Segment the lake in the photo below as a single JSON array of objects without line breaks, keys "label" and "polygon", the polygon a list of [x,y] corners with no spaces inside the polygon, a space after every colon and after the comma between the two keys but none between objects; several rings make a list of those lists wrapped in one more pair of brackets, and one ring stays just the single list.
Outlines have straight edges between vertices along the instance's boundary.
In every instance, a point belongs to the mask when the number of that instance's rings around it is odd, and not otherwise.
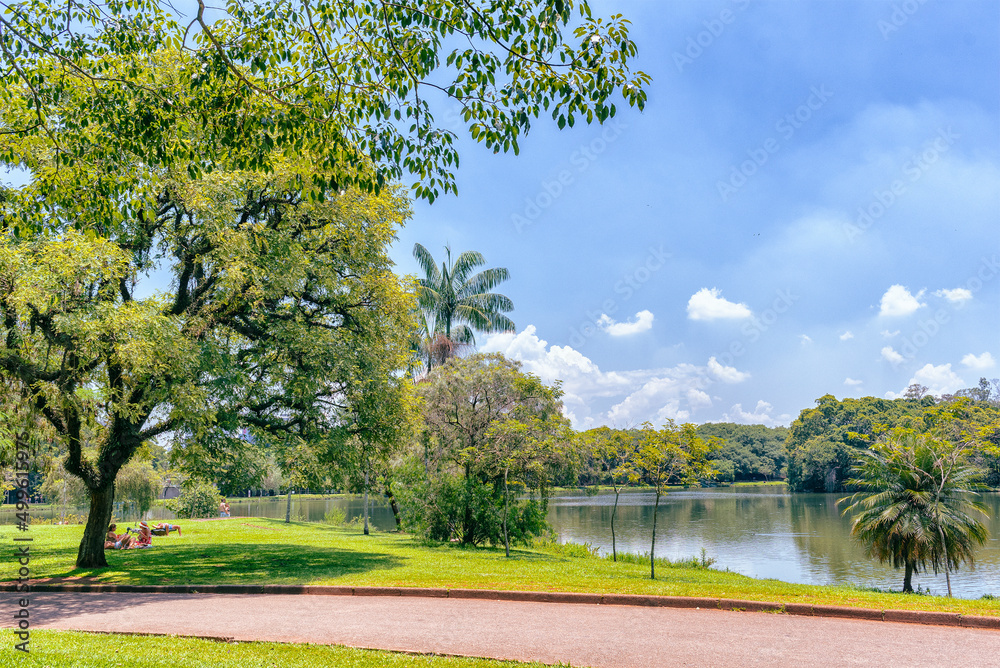
[{"label": "lake", "polygon": [[[863,549],[850,538],[850,518],[841,515],[837,502],[844,494],[792,494],[779,486],[741,486],[670,492],[661,499],[657,523],[656,555],[676,559],[697,556],[704,547],[708,556],[716,560],[715,566],[751,576],[807,584],[844,584],[900,590],[904,573],[866,557]],[[571,492],[551,498],[549,520],[563,542],[588,543],[605,553],[611,553],[610,519],[614,502],[614,493],[595,496]],[[990,493],[981,496],[989,511],[990,542],[976,552],[976,567],[952,573],[952,588],[955,596],[974,599],[986,594],[1000,595],[1000,494]],[[616,521],[617,547],[619,551],[649,553],[654,497],[653,493],[627,492],[621,495]],[[944,575],[915,574],[913,584],[940,596],[948,593]]]}]

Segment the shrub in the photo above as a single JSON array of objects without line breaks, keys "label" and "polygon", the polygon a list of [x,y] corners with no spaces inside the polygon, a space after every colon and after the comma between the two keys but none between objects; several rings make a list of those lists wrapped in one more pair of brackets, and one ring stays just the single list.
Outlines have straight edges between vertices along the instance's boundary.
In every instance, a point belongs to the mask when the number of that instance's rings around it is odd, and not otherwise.
[{"label": "shrub", "polygon": [[213,483],[203,481],[189,480],[184,484],[180,495],[175,499],[167,501],[166,506],[180,517],[199,518],[212,516],[217,512],[221,496],[219,491]]}]

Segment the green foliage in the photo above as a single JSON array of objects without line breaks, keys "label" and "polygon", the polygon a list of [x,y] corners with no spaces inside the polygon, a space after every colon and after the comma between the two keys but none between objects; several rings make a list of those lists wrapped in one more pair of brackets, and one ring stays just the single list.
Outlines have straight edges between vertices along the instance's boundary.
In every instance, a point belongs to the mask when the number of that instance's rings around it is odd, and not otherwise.
[{"label": "green foliage", "polygon": [[151,461],[135,459],[126,464],[117,474],[115,486],[115,500],[125,504],[128,509],[134,512],[140,517],[149,511],[159,494],[162,484],[160,475],[153,467]]},{"label": "green foliage", "polygon": [[697,433],[704,438],[714,437],[720,439],[719,448],[713,455],[714,466],[720,472],[716,479],[728,481],[769,481],[783,476],[786,460],[785,442],[788,434],[788,429],[781,427],[767,427],[763,425],[748,425],[729,423],[708,423],[697,426]]},{"label": "green foliage", "polygon": [[[537,377],[520,371],[520,364],[496,355],[479,355],[452,359],[432,372],[418,390],[423,402],[424,429],[408,464],[399,471],[405,524],[436,540],[458,539],[467,544],[506,544],[527,542],[531,537],[545,531],[545,495],[554,471],[564,464],[571,440],[566,419],[561,415],[560,389],[545,386]],[[527,492],[530,499],[517,498]]]},{"label": "green foliage", "polygon": [[346,524],[346,512],[341,508],[337,507],[333,507],[325,513],[323,521],[326,524],[337,526],[341,526]]},{"label": "green foliage", "polygon": [[[954,444],[968,444],[970,460],[980,468],[1000,470],[1000,450],[995,444],[1000,442],[1000,407],[993,402],[977,402],[965,397],[937,402],[932,398],[912,393],[912,398],[891,400],[869,397],[839,401],[829,394],[818,399],[816,408],[803,410],[789,428],[786,442],[788,485],[794,491],[826,492],[844,489],[851,467],[858,456],[870,448],[883,436],[895,428],[911,429],[923,434],[931,430]],[[1000,484],[1000,472],[988,480],[992,484]]]},{"label": "green foliage", "polygon": [[[115,177],[114,162],[139,156],[158,170],[180,167],[196,177],[227,164],[239,169],[270,171],[278,155],[316,154],[318,168],[306,181],[313,196],[321,198],[351,186],[369,193],[411,174],[416,196],[430,200],[456,190],[453,170],[459,162],[454,133],[435,122],[434,113],[442,103],[459,107],[465,131],[493,152],[519,152],[519,141],[539,116],[548,114],[559,128],[579,121],[604,123],[618,113],[613,97],[642,110],[650,77],[631,68],[638,49],[629,36],[629,21],[620,15],[594,19],[586,2],[547,0],[543,2],[422,0],[419,4],[356,0],[348,3],[298,0],[275,3],[229,3],[208,13],[182,14],[162,0],[69,4],[24,0],[5,14],[2,97],[25,111],[6,131],[60,134],[65,138],[58,157],[61,166],[91,169],[108,202],[107,213],[135,201]],[[173,90],[164,92],[146,68],[150,62],[180,63],[171,74]],[[67,105],[68,91],[83,84],[95,90],[91,105]],[[18,163],[18,152],[3,152],[9,163]],[[202,133],[212,141],[199,145],[191,139]],[[81,148],[89,140],[97,153]]]},{"label": "green foliage", "polygon": [[480,252],[466,251],[453,260],[450,247],[446,246],[446,259],[439,268],[428,250],[417,242],[412,253],[426,276],[417,280],[418,304],[422,312],[419,321],[421,325],[416,346],[426,371],[444,362],[462,347],[475,345],[474,328],[484,332],[513,331],[515,324],[504,314],[514,309],[512,301],[504,295],[490,291],[510,277],[507,268],[491,268],[475,272],[487,262]]},{"label": "green foliage", "polygon": [[221,496],[218,489],[213,483],[195,479],[184,482],[179,497],[167,501],[165,505],[179,516],[193,519],[211,517],[217,515]]},{"label": "green foliage", "polygon": [[979,517],[985,517],[985,508],[970,497],[980,486],[976,483],[979,471],[967,462],[967,449],[944,440],[895,429],[887,440],[878,443],[860,456],[850,484],[858,488],[845,512],[853,512],[852,535],[866,547],[869,555],[896,568],[905,567],[904,592],[912,591],[910,574],[931,567],[935,572],[955,570],[961,563],[974,563],[974,549],[988,541],[988,530]]}]

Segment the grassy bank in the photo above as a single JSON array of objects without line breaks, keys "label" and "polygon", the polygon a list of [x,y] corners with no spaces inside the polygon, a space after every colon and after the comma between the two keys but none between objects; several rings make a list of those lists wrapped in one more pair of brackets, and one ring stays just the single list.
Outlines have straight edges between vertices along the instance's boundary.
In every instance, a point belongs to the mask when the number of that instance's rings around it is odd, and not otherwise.
[{"label": "grassy bank", "polygon": [[[507,560],[502,549],[464,548],[454,544],[427,543],[404,534],[390,533],[362,536],[358,529],[257,518],[235,518],[226,520],[182,521],[183,535],[155,538],[153,549],[108,553],[110,568],[92,571],[73,568],[82,526],[33,526],[32,577],[87,577],[99,582],[141,584],[268,583],[424,587],[646,594],[719,597],[766,601],[855,606],[882,609],[934,610],[1000,616],[1000,601],[987,599],[971,600],[881,592],[847,587],[804,585],[752,578],[729,572],[696,567],[694,562],[657,568],[658,580],[649,580],[648,562],[635,559],[617,563],[590,554],[578,545],[515,549]],[[12,574],[14,526],[0,526],[1,573]]]},{"label": "grassy bank", "polygon": [[4,666],[22,668],[105,668],[109,666],[124,668],[141,668],[182,666],[192,668],[316,668],[332,666],[347,668],[539,668],[544,664],[451,657],[416,655],[384,651],[355,649],[338,646],[254,642],[227,643],[193,638],[158,637],[35,630],[31,634],[29,655],[15,650],[7,638],[0,650],[0,661]]}]

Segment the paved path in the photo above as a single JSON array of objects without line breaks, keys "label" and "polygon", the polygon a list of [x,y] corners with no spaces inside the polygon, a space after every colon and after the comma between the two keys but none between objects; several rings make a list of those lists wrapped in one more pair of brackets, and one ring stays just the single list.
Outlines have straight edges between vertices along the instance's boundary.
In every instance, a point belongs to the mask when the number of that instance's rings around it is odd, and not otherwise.
[{"label": "paved path", "polygon": [[[773,666],[782,665],[865,666],[915,668],[924,666],[973,667],[994,666],[1000,663],[1000,635],[997,631],[730,611],[575,604],[397,597],[276,595],[35,593],[31,594],[31,628],[157,633],[227,637],[236,639],[320,643],[421,652],[482,656],[608,668],[671,666]],[[0,625],[9,627],[17,595],[0,592]]]}]

